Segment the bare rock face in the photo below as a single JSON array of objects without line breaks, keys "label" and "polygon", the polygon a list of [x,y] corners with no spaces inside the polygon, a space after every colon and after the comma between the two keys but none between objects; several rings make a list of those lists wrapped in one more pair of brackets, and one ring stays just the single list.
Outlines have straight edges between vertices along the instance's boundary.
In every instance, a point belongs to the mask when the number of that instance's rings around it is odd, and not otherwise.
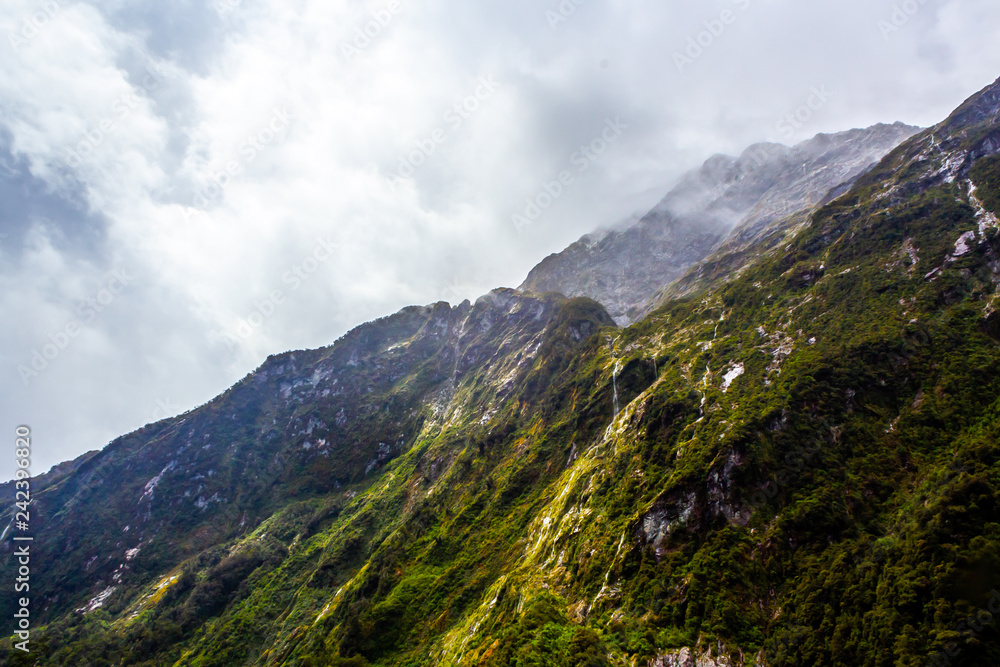
[{"label": "bare rock face", "polygon": [[562,252],[548,257],[532,270],[520,289],[534,293],[557,292],[573,297],[586,296],[602,303],[620,326],[636,320],[655,296],[692,266],[706,258],[734,234],[747,243],[767,232],[770,226],[796,212],[820,203],[831,190],[852,182],[920,128],[897,123],[829,135],[821,134],[792,148],[767,142],[752,146],[737,158],[721,155],[710,158],[701,168],[690,173],[652,210],[629,229],[588,235]]},{"label": "bare rock face", "polygon": [[[686,648],[664,653],[650,662],[650,667],[745,667],[747,664],[741,655],[731,656],[724,646],[720,644],[714,647],[708,647],[702,652]],[[762,665],[762,661],[757,661],[756,665]]]}]

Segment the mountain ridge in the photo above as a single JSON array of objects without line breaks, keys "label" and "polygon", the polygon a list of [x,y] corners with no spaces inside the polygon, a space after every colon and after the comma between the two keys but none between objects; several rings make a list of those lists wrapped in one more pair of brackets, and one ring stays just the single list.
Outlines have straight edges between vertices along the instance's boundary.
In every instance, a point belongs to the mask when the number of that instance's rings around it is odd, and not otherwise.
[{"label": "mountain ridge", "polygon": [[711,157],[699,168],[684,175],[670,193],[636,223],[627,229],[607,231],[599,239],[590,235],[541,261],[530,273],[519,289],[527,292],[558,292],[573,296],[588,296],[604,304],[619,324],[625,325],[642,317],[658,292],[725,243],[733,233],[752,241],[766,234],[773,224],[820,202],[831,189],[851,182],[904,139],[920,130],[897,122],[891,125],[884,124],[832,134],[820,134],[793,147],[772,143],[754,144],[735,157],[718,154]]},{"label": "mountain ridge", "polygon": [[[964,104],[947,122],[910,138],[738,273],[695,294],[665,302],[636,324],[621,329],[595,300],[497,290],[473,303],[414,307],[353,330],[332,347],[278,355],[207,406],[125,436],[39,492],[39,525],[38,643],[32,657],[0,652],[10,665],[261,665],[662,666],[921,665],[931,661],[969,667],[1000,662],[1000,639],[992,626],[964,622],[1000,601],[1000,316],[1000,146],[994,102],[1000,81]],[[0,618],[11,618],[10,600],[0,597]]]}]

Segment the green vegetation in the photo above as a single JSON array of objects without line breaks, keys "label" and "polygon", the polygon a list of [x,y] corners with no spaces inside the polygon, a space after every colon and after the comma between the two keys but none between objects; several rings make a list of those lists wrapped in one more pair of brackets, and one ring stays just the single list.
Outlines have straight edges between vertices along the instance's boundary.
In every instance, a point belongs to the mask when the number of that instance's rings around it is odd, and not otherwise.
[{"label": "green vegetation", "polygon": [[[617,330],[598,303],[497,291],[474,305],[418,307],[357,329],[329,349],[281,355],[206,407],[120,439],[42,491],[38,613],[31,655],[2,655],[10,665],[285,666],[565,666],[644,665],[675,650],[732,655],[735,664],[919,667],[947,649],[949,665],[1000,665],[999,623],[972,622],[1000,591],[1000,344],[994,325],[1000,250],[995,230],[982,232],[964,180],[939,176],[947,154],[921,158],[931,133],[905,143],[844,196],[818,211],[735,279],[669,303],[627,330]],[[1000,212],[1000,160],[987,156],[968,172],[985,207]],[[955,142],[970,149],[989,134],[976,124]],[[90,603],[113,586],[100,607]]]}]

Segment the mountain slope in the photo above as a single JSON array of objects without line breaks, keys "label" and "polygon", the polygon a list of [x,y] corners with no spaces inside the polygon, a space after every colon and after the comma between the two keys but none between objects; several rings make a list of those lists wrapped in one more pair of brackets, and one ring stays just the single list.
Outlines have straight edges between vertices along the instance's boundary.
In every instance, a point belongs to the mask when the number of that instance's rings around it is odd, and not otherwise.
[{"label": "mountain slope", "polygon": [[670,301],[636,325],[620,330],[594,301],[497,291],[473,305],[414,308],[356,330],[329,349],[278,356],[209,406],[120,439],[39,494],[39,622],[34,653],[4,656],[9,665],[474,665],[484,667],[543,665],[856,665],[888,667],[940,664],[978,666],[1000,663],[1000,638],[982,614],[1000,605],[1000,237],[1000,80],[943,123],[901,144],[843,195],[812,214],[793,239],[699,297]]},{"label": "mountain slope", "polygon": [[792,148],[767,142],[749,147],[739,158],[718,155],[708,160],[701,168],[686,175],[664,199],[635,225],[625,230],[587,236],[563,251],[547,258],[534,268],[519,289],[536,293],[557,292],[572,296],[587,296],[604,304],[620,325],[635,321],[648,312],[647,305],[662,288],[682,276],[687,269],[701,261],[733,234],[745,245],[753,245],[778,222],[799,211],[817,205],[831,189],[848,184],[919,129],[898,123],[829,135],[821,134]]}]

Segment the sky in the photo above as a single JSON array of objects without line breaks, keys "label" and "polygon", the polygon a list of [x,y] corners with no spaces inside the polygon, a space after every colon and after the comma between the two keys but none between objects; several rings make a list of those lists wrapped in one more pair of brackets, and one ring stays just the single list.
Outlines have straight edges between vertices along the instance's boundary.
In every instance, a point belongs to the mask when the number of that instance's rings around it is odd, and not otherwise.
[{"label": "sky", "polygon": [[355,326],[413,304],[473,299],[497,286],[518,286],[535,263],[594,229],[624,224],[652,207],[683,174],[716,153],[736,154],[759,140],[793,143],[817,134],[894,121],[930,126],[1000,75],[1000,6],[993,0],[816,0],[724,0],[693,3],[674,0],[182,0],[0,0],[0,439],[9,438],[11,454],[0,458],[0,479],[13,477],[15,427],[32,428],[32,474],[105,445],[118,435],[203,404],[258,366],[269,354],[328,345]]}]

